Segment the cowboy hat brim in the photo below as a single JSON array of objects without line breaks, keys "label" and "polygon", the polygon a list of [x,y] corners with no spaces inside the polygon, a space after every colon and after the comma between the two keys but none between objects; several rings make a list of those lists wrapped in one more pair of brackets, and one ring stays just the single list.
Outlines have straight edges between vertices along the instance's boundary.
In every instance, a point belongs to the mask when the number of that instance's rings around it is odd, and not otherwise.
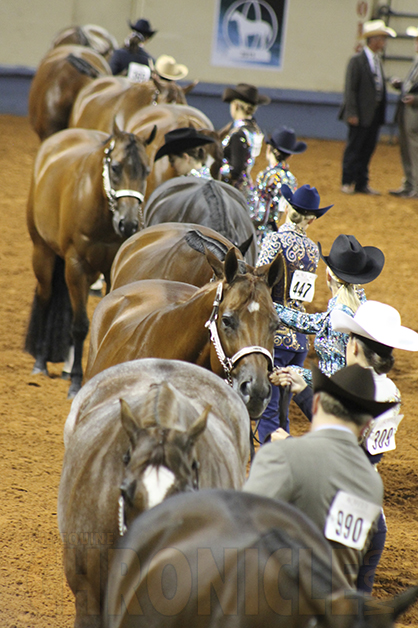
[{"label": "cowboy hat brim", "polygon": [[272,142],[272,138],[265,139],[265,143],[271,145],[275,149],[288,154],[298,154],[306,151],[307,147],[306,143],[302,141],[298,141],[292,149],[288,147],[282,146],[278,146]]},{"label": "cowboy hat brim", "polygon": [[157,32],[156,30],[140,29],[136,28],[136,25],[131,23],[129,20],[128,23],[131,29],[134,31],[144,35],[150,37],[156,34]]},{"label": "cowboy hat brim", "polygon": [[341,401],[344,406],[344,401],[353,406],[361,412],[365,412],[369,414],[374,418],[398,404],[400,402],[379,402],[369,398],[351,392],[350,388],[358,390],[359,370],[363,371],[367,370],[357,365],[347,367],[337,372],[330,378],[323,374],[318,367],[312,364],[312,375],[313,389],[314,393],[321,392],[325,392]]},{"label": "cowboy hat brim", "polygon": [[[340,310],[333,310],[331,313],[331,324],[334,331],[345,333],[352,333],[389,347],[410,351],[418,351],[418,334],[411,329],[395,324],[386,324],[385,329],[380,325],[380,321],[378,317],[370,319],[370,326],[366,324],[361,325],[352,317]],[[363,305],[369,304],[373,308],[371,301],[366,301]],[[376,310],[377,317],[380,311]],[[379,306],[386,305],[379,303]]]},{"label": "cowboy hat brim", "polygon": [[170,141],[161,146],[155,155],[154,162],[166,155],[175,154],[180,154],[188,149],[204,145],[215,141],[214,139],[203,135],[199,135],[189,138],[184,138],[177,140]]},{"label": "cowboy hat brim", "polygon": [[353,284],[365,284],[372,281],[378,277],[383,267],[385,259],[383,252],[379,249],[377,247],[369,246],[362,247],[367,257],[367,261],[361,272],[357,274],[339,268],[330,260],[330,256],[323,256],[321,245],[318,241],[319,256],[338,278],[345,282]]},{"label": "cowboy hat brim", "polygon": [[232,88],[226,88],[221,99],[225,102],[229,103],[234,100],[237,99],[241,100],[255,106],[258,105],[268,105],[271,101],[270,97],[262,94],[258,94],[257,99],[255,102],[251,100],[244,94]]},{"label": "cowboy hat brim", "polygon": [[185,65],[176,63],[174,59],[170,58],[171,67],[175,70],[171,72],[165,69],[167,64],[167,56],[163,56],[158,58],[155,64],[155,69],[159,76],[165,79],[170,80],[180,80],[186,77],[190,70]]},{"label": "cowboy hat brim", "polygon": [[418,38],[418,28],[413,26],[411,26],[406,28],[406,34],[410,37]]},{"label": "cowboy hat brim", "polygon": [[294,209],[300,213],[314,214],[318,217],[320,217],[328,211],[328,210],[334,206],[332,205],[321,208],[314,209],[306,207],[299,205],[293,201],[293,194],[289,186],[284,183],[281,187],[281,194],[285,199]]}]

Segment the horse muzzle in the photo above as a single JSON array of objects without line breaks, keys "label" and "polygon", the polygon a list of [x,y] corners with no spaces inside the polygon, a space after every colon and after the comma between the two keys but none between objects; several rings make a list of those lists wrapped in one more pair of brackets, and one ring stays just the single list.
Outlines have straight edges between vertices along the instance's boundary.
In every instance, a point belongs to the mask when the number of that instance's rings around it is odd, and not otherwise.
[{"label": "horse muzzle", "polygon": [[[250,417],[255,420],[262,415],[270,400],[272,391],[272,386],[268,378],[268,372],[265,365],[265,359],[262,355],[254,356],[252,360],[248,359],[241,363],[240,365],[232,375],[232,386],[239,395],[245,404]],[[258,365],[258,362],[262,362],[262,367],[256,369],[254,364]]]}]

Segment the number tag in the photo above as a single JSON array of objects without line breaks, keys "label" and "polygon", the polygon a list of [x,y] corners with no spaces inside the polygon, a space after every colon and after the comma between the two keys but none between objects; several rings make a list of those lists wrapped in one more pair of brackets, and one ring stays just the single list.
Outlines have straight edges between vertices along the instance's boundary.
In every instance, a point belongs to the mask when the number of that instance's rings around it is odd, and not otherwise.
[{"label": "number tag", "polygon": [[318,275],[308,272],[299,270],[295,270],[293,274],[289,294],[289,298],[293,300],[297,300],[309,302],[312,302],[315,291],[315,281]]},{"label": "number tag", "polygon": [[135,82],[140,82],[138,83],[149,81],[151,74],[150,68],[146,65],[140,64],[135,62],[131,62],[128,67],[128,73],[127,77],[130,81]]},{"label": "number tag", "polygon": [[327,539],[337,542],[351,548],[362,550],[366,542],[371,527],[381,510],[380,506],[376,505],[356,496],[340,490],[337,493],[330,507],[326,520],[324,534]]},{"label": "number tag", "polygon": [[371,431],[366,440],[366,447],[368,452],[373,455],[379,454],[396,449],[395,435],[399,425],[403,417],[401,414],[394,415],[393,412],[389,411],[381,415],[381,416],[375,421]]}]

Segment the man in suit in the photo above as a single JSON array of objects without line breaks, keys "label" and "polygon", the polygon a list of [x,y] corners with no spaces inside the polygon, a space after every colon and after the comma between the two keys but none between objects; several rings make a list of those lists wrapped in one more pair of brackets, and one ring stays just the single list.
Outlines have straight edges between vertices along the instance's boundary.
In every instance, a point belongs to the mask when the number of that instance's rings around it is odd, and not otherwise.
[{"label": "man in suit", "polygon": [[351,58],[347,67],[344,97],[340,111],[339,118],[345,121],[348,125],[348,138],[343,158],[342,177],[342,192],[349,194],[357,193],[372,194],[379,194],[369,186],[369,163],[376,147],[380,126],[385,122],[386,95],[385,78],[379,55],[385,47],[388,36],[396,37],[396,32],[386,26],[383,20],[372,20],[363,24],[363,37],[366,41],[366,45],[362,51]]},{"label": "man in suit", "polygon": [[411,26],[406,29],[406,35],[414,38],[414,44],[415,58],[405,79],[402,81],[398,78],[393,78],[391,81],[392,86],[400,90],[400,97],[398,103],[395,117],[399,130],[399,142],[401,158],[404,174],[403,182],[399,189],[388,191],[392,195],[404,198],[418,198],[418,28]]},{"label": "man in suit", "polygon": [[310,432],[298,438],[287,438],[264,445],[255,456],[248,479],[242,490],[289,502],[310,517],[333,546],[335,559],[335,568],[344,574],[350,587],[355,588],[358,572],[381,512],[383,497],[383,486],[382,481],[359,446],[358,439],[373,417],[380,415],[397,402],[375,402],[375,386],[371,371],[356,364],[341,369],[328,379],[318,368],[313,367],[313,418]]}]

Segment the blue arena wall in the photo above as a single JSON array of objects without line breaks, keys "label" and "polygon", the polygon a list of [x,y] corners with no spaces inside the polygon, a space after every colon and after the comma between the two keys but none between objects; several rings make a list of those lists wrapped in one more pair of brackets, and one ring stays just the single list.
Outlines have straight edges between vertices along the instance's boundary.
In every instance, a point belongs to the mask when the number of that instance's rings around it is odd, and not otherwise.
[{"label": "blue arena wall", "polygon": [[[335,140],[344,140],[346,136],[346,125],[337,119],[342,97],[340,93],[263,88],[259,90],[271,97],[272,103],[267,106],[260,106],[256,116],[259,124],[265,133],[270,133],[274,128],[284,125],[294,128],[299,137]],[[35,70],[31,67],[0,67],[0,114],[7,114],[26,116],[28,112],[27,105],[30,86]],[[229,122],[229,105],[221,100],[225,85],[206,83],[199,83],[187,97],[189,104],[203,111],[212,121],[217,130]],[[388,122],[393,120],[397,95],[390,94],[387,115]],[[382,134],[392,137],[396,134],[396,125],[387,123],[382,130]]]}]

